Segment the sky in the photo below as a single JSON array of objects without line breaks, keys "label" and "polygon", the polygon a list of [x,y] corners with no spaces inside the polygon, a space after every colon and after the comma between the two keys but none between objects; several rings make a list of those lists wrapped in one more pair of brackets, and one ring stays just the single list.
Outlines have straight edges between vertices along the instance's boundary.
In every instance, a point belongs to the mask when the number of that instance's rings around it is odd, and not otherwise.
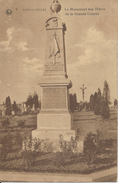
[{"label": "sky", "polygon": [[[65,44],[66,54],[67,74],[73,85],[69,92],[72,93],[76,93],[78,102],[82,101],[82,93],[81,88],[83,83],[87,88],[85,91],[85,100],[89,102],[90,95],[95,93],[100,88],[102,93],[105,79],[108,82],[110,90],[111,101],[112,103],[117,96],[117,1],[115,0],[75,0],[60,0],[61,10],[59,13],[62,19],[66,24],[67,30],[65,33]],[[45,22],[51,16],[50,11],[50,6],[53,0],[6,0],[0,0],[0,28],[1,26],[0,35],[0,105],[5,100],[7,96],[10,96],[12,103],[14,100],[18,103],[26,101],[29,93],[37,92],[40,100],[40,87],[38,84],[40,79],[43,74],[43,69],[45,61],[46,41],[46,33]],[[12,13],[9,17],[6,13],[6,9],[11,9]],[[80,10],[71,10],[71,8],[76,9]],[[39,9],[39,11],[33,10],[34,9]],[[25,9],[33,9],[28,11]],[[88,10],[89,8],[94,10]],[[97,8],[103,8],[100,10]]]}]

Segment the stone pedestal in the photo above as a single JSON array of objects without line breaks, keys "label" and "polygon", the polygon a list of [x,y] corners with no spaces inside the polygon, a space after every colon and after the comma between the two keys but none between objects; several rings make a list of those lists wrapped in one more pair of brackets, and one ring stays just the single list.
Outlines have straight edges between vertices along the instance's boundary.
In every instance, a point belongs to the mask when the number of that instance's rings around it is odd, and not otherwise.
[{"label": "stone pedestal", "polygon": [[37,129],[57,129],[55,130],[59,129],[63,129],[70,130],[71,128],[71,115],[69,113],[65,114],[67,113],[63,114],[65,113],[55,114],[49,114],[51,113],[41,114],[42,113],[38,114],[37,119]]},{"label": "stone pedestal", "polygon": [[75,137],[75,131],[71,129],[72,120],[72,116],[69,110],[69,89],[71,86],[71,82],[67,79],[63,77],[59,77],[59,76],[55,78],[56,77],[43,76],[40,83],[41,89],[41,110],[39,114],[37,116],[37,129],[33,131],[32,132],[32,137],[35,138],[35,137],[41,139],[59,140],[59,136],[62,135],[63,135],[64,140],[70,140],[71,136]]},{"label": "stone pedestal", "polygon": [[[63,135],[64,140],[70,140],[71,136],[75,137],[75,131],[71,130],[71,127],[72,117],[70,113],[69,98],[69,89],[72,85],[71,81],[67,78],[66,64],[65,49],[65,43],[64,36],[66,29],[66,25],[62,21],[60,17],[57,12],[53,12],[54,14],[47,20],[45,25],[46,27],[46,53],[44,71],[42,78],[40,80],[39,84],[41,87],[41,110],[37,117],[37,129],[33,131],[32,132],[32,137],[35,138],[35,137],[41,139],[50,139],[51,141],[58,140],[60,135]],[[58,8],[59,4],[55,1],[55,3]]]}]

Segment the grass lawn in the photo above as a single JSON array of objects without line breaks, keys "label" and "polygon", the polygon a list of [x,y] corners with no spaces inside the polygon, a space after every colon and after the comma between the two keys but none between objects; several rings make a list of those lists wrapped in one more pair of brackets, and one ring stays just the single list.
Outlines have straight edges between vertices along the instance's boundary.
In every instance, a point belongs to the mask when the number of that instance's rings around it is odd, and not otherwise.
[{"label": "grass lawn", "polygon": [[[73,118],[74,118],[73,128],[74,130],[78,129],[78,134],[80,138],[84,139],[89,132],[96,133],[96,130],[99,130],[101,134],[101,137],[104,139],[110,138],[117,139],[117,110],[114,115],[114,112],[113,114],[111,113],[110,119],[105,120],[100,117],[102,116],[95,116],[97,115],[90,116],[91,114],[90,110],[89,112],[85,112],[85,114],[89,114],[84,117],[89,119],[88,121],[84,120],[80,120],[79,118],[83,119],[82,118],[81,116],[81,112],[79,113],[75,113]],[[91,120],[92,117],[95,120]]]},{"label": "grass lawn", "polygon": [[[6,134],[11,140],[12,145],[9,149],[3,149],[6,154],[6,158],[0,161],[0,169],[3,170],[27,171],[36,172],[48,172],[71,173],[89,173],[104,169],[107,169],[117,164],[117,139],[116,132],[107,132],[110,130],[117,130],[117,122],[116,118],[111,119],[107,120],[103,120],[99,118],[96,120],[96,124],[94,123],[89,124],[85,123],[81,124],[81,129],[87,129],[79,132],[86,137],[87,133],[93,129],[92,134],[95,130],[99,130],[100,134],[100,138],[104,142],[105,146],[101,151],[97,151],[94,154],[94,150],[81,153],[75,154],[69,151],[64,151],[56,153],[45,151],[41,152],[25,152],[25,155],[22,151],[22,141],[25,137],[30,136],[32,130],[36,129],[37,115],[35,114],[28,114],[28,115],[9,117],[10,124],[6,129],[1,126],[0,127],[0,144],[4,143],[3,142],[3,138]],[[25,120],[25,125],[23,128],[18,126],[18,121],[23,121],[21,120]],[[0,117],[0,126],[6,117]],[[109,145],[109,138],[113,139],[111,145]],[[76,119],[76,127],[80,126],[78,122],[78,125]],[[90,158],[91,155],[95,158]]]}]

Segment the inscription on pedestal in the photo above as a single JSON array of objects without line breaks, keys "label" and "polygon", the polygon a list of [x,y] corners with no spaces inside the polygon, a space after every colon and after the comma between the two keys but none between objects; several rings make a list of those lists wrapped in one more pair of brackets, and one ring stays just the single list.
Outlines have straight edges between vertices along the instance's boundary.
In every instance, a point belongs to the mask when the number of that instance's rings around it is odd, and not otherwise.
[{"label": "inscription on pedestal", "polygon": [[67,95],[66,92],[66,88],[64,87],[55,87],[49,88],[51,87],[45,87],[47,88],[43,88],[43,98],[42,105],[42,109],[66,109],[67,107],[67,103],[66,99]]},{"label": "inscription on pedestal", "polygon": [[46,71],[63,71],[63,66],[46,66]]}]

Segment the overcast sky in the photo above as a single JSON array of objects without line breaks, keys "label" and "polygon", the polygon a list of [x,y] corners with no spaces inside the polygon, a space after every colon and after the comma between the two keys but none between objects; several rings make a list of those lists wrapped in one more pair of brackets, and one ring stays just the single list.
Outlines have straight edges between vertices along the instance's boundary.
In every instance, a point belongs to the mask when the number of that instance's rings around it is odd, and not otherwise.
[{"label": "overcast sky", "polygon": [[[67,73],[69,78],[72,82],[74,86],[70,89],[70,93],[76,93],[78,101],[82,100],[82,94],[80,87],[84,84],[87,88],[85,92],[85,100],[89,100],[90,95],[100,88],[103,93],[103,84],[105,80],[108,82],[111,95],[111,102],[117,97],[117,1],[115,0],[68,0],[59,0],[62,7],[59,13],[67,27],[67,31],[65,33],[66,59],[67,67]],[[0,28],[1,26],[0,35],[0,103],[2,103],[9,94],[13,103],[14,99],[17,103],[25,101],[29,93],[36,91],[40,97],[40,87],[38,84],[39,80],[42,75],[42,71],[45,60],[46,36],[45,22],[50,16],[50,6],[52,2],[51,0],[8,0],[6,1],[0,0]],[[70,8],[76,8],[80,9],[87,8],[96,8],[94,7],[102,8],[106,10],[78,11],[71,11],[70,12]],[[8,16],[6,13],[7,8],[12,10],[12,15]],[[40,11],[28,11],[22,9],[40,9]],[[86,15],[76,15],[73,13],[86,13]],[[92,13],[99,13],[99,15],[89,15]],[[65,12],[65,8],[69,10]],[[41,9],[45,9],[45,11],[41,11]],[[65,15],[68,12],[69,15]],[[74,15],[70,15],[71,12]]]}]

